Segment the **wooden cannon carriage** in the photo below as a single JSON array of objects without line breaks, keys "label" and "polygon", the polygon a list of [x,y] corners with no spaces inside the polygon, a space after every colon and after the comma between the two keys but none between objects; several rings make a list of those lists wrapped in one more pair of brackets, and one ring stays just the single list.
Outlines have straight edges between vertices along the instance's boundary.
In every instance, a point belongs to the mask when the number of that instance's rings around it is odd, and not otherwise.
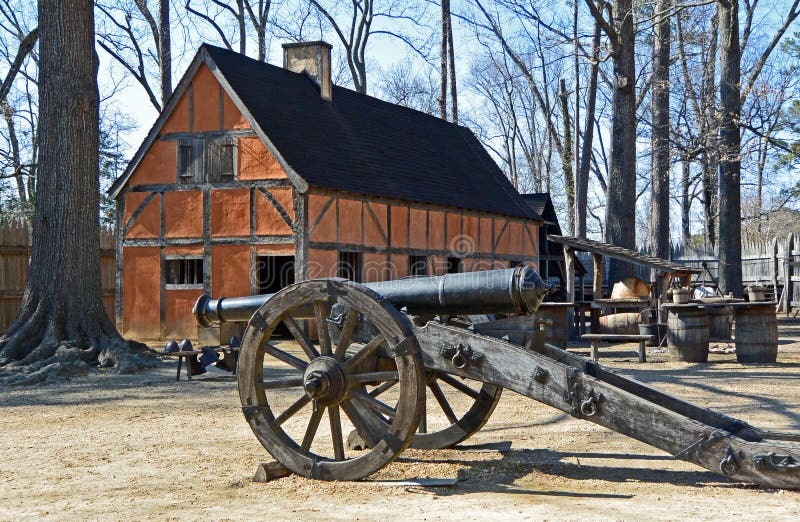
[{"label": "wooden cannon carriage", "polygon": [[[487,422],[504,387],[573,415],[655,446],[677,457],[736,480],[784,488],[800,488],[800,433],[781,433],[762,430],[736,419],[699,407],[612,372],[591,361],[540,341],[533,317],[547,288],[530,266],[513,269],[416,278],[364,285],[340,279],[311,280],[292,285],[273,295],[213,300],[203,295],[194,308],[199,324],[249,319],[240,354],[238,386],[244,414],[259,441],[275,459],[296,474],[323,480],[359,480],[379,470],[410,446],[431,449],[449,447],[469,437]],[[480,313],[508,315],[505,319],[463,326],[461,318]],[[284,347],[274,334],[282,323],[303,351]],[[315,319],[318,340],[314,342],[300,322],[304,319]],[[346,444],[345,431],[349,425],[362,444]],[[287,406],[277,407],[290,392],[297,397]]]}]

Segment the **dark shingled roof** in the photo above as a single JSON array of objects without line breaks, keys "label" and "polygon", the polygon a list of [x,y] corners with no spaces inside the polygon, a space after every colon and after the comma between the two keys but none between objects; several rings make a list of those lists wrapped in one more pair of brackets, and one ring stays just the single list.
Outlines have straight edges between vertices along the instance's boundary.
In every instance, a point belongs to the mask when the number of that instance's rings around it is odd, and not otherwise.
[{"label": "dark shingled roof", "polygon": [[244,105],[289,166],[311,186],[403,200],[455,207],[536,220],[542,219],[520,196],[470,130],[435,117],[346,89],[334,86],[331,103],[321,99],[317,85],[310,77],[251,59],[237,53],[205,44],[205,49]]},{"label": "dark shingled roof", "polygon": [[548,224],[548,234],[562,235],[559,222],[549,193],[535,193],[523,194],[522,197],[533,211],[544,219]]},{"label": "dark shingled roof", "polygon": [[[544,231],[548,237],[553,235],[562,236],[562,231],[549,193],[529,193],[521,196],[534,212],[542,217],[546,223]],[[563,255],[563,246],[557,243],[548,240],[545,246],[549,255]]]}]

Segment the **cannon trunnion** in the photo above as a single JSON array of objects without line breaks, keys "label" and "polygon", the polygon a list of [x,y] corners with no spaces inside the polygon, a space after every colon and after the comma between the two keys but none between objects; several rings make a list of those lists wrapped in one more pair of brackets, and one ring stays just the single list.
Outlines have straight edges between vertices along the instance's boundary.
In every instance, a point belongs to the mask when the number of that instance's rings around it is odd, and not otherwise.
[{"label": "cannon trunnion", "polygon": [[[199,322],[243,317],[245,307],[260,303],[250,316],[241,347],[238,385],[243,411],[256,436],[273,457],[297,475],[326,480],[357,480],[368,476],[396,458],[408,446],[435,448],[456,444],[478,430],[491,414],[504,387],[568,413],[637,439],[732,479],[775,487],[800,488],[800,433],[769,432],[692,404],[616,374],[584,358],[537,341],[533,314],[547,289],[534,271],[515,269],[485,272],[480,281],[509,281],[502,298],[499,284],[481,297],[487,299],[483,314],[509,305],[507,313],[517,313],[519,335],[497,338],[433,320],[425,322],[413,313],[462,314],[481,311],[480,302],[468,303],[468,279],[460,279],[462,294],[449,292],[445,278],[421,278],[411,295],[393,291],[388,283],[363,285],[340,279],[323,279],[300,282],[266,298],[200,300],[196,308]],[[293,335],[296,344],[282,341],[273,335],[280,323]],[[314,318],[318,340],[313,341],[299,319]],[[429,300],[435,287],[438,297]]]}]

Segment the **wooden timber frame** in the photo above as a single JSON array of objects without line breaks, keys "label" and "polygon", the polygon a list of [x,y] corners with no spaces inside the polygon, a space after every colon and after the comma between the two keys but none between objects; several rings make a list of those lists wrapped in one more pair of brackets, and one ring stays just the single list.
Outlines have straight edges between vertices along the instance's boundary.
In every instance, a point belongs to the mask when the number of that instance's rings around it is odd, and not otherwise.
[{"label": "wooden timber frame", "polygon": [[595,300],[602,298],[603,271],[604,257],[610,257],[634,264],[652,269],[657,275],[657,281],[650,281],[656,284],[654,299],[658,301],[657,309],[660,309],[660,304],[666,300],[666,292],[675,280],[679,281],[682,286],[688,285],[693,274],[699,274],[701,270],[688,267],[663,259],[657,258],[628,249],[601,242],[583,238],[564,236],[549,236],[550,240],[562,244],[565,250],[565,259],[567,260],[568,300],[574,302],[575,294],[574,281],[575,277],[574,264],[570,262],[575,251],[583,251],[592,253],[593,265],[593,296]]},{"label": "wooden timber frame", "polygon": [[[443,202],[435,204],[311,185],[288,163],[206,49],[200,50],[122,176],[113,184],[109,192],[117,200],[116,312],[117,328],[125,335],[138,338],[196,337],[190,313],[191,305],[201,293],[236,296],[258,293],[260,288],[255,272],[260,256],[294,256],[294,280],[337,275],[338,255],[343,252],[356,253],[378,266],[371,280],[382,280],[408,276],[409,256],[425,256],[428,274],[443,273],[455,258],[461,271],[507,267],[523,263],[538,265],[539,227],[544,223],[533,214],[504,215]],[[170,262],[179,259],[202,259],[202,281],[167,285]],[[233,177],[216,178],[206,166],[214,164],[212,147],[217,141],[232,145]],[[191,148],[189,168],[180,150]]]}]

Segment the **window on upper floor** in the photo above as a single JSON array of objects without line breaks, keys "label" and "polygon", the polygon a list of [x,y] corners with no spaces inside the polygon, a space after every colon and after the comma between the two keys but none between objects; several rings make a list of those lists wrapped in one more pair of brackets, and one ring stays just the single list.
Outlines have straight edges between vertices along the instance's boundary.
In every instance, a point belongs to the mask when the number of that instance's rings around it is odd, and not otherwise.
[{"label": "window on upper floor", "polygon": [[232,181],[235,177],[236,151],[235,138],[224,136],[223,137],[183,139],[178,142],[177,183],[193,183],[227,181]]},{"label": "window on upper floor", "polygon": [[232,181],[234,178],[234,169],[235,149],[234,142],[232,138],[225,137],[206,141],[205,151],[207,176],[208,181]]}]

